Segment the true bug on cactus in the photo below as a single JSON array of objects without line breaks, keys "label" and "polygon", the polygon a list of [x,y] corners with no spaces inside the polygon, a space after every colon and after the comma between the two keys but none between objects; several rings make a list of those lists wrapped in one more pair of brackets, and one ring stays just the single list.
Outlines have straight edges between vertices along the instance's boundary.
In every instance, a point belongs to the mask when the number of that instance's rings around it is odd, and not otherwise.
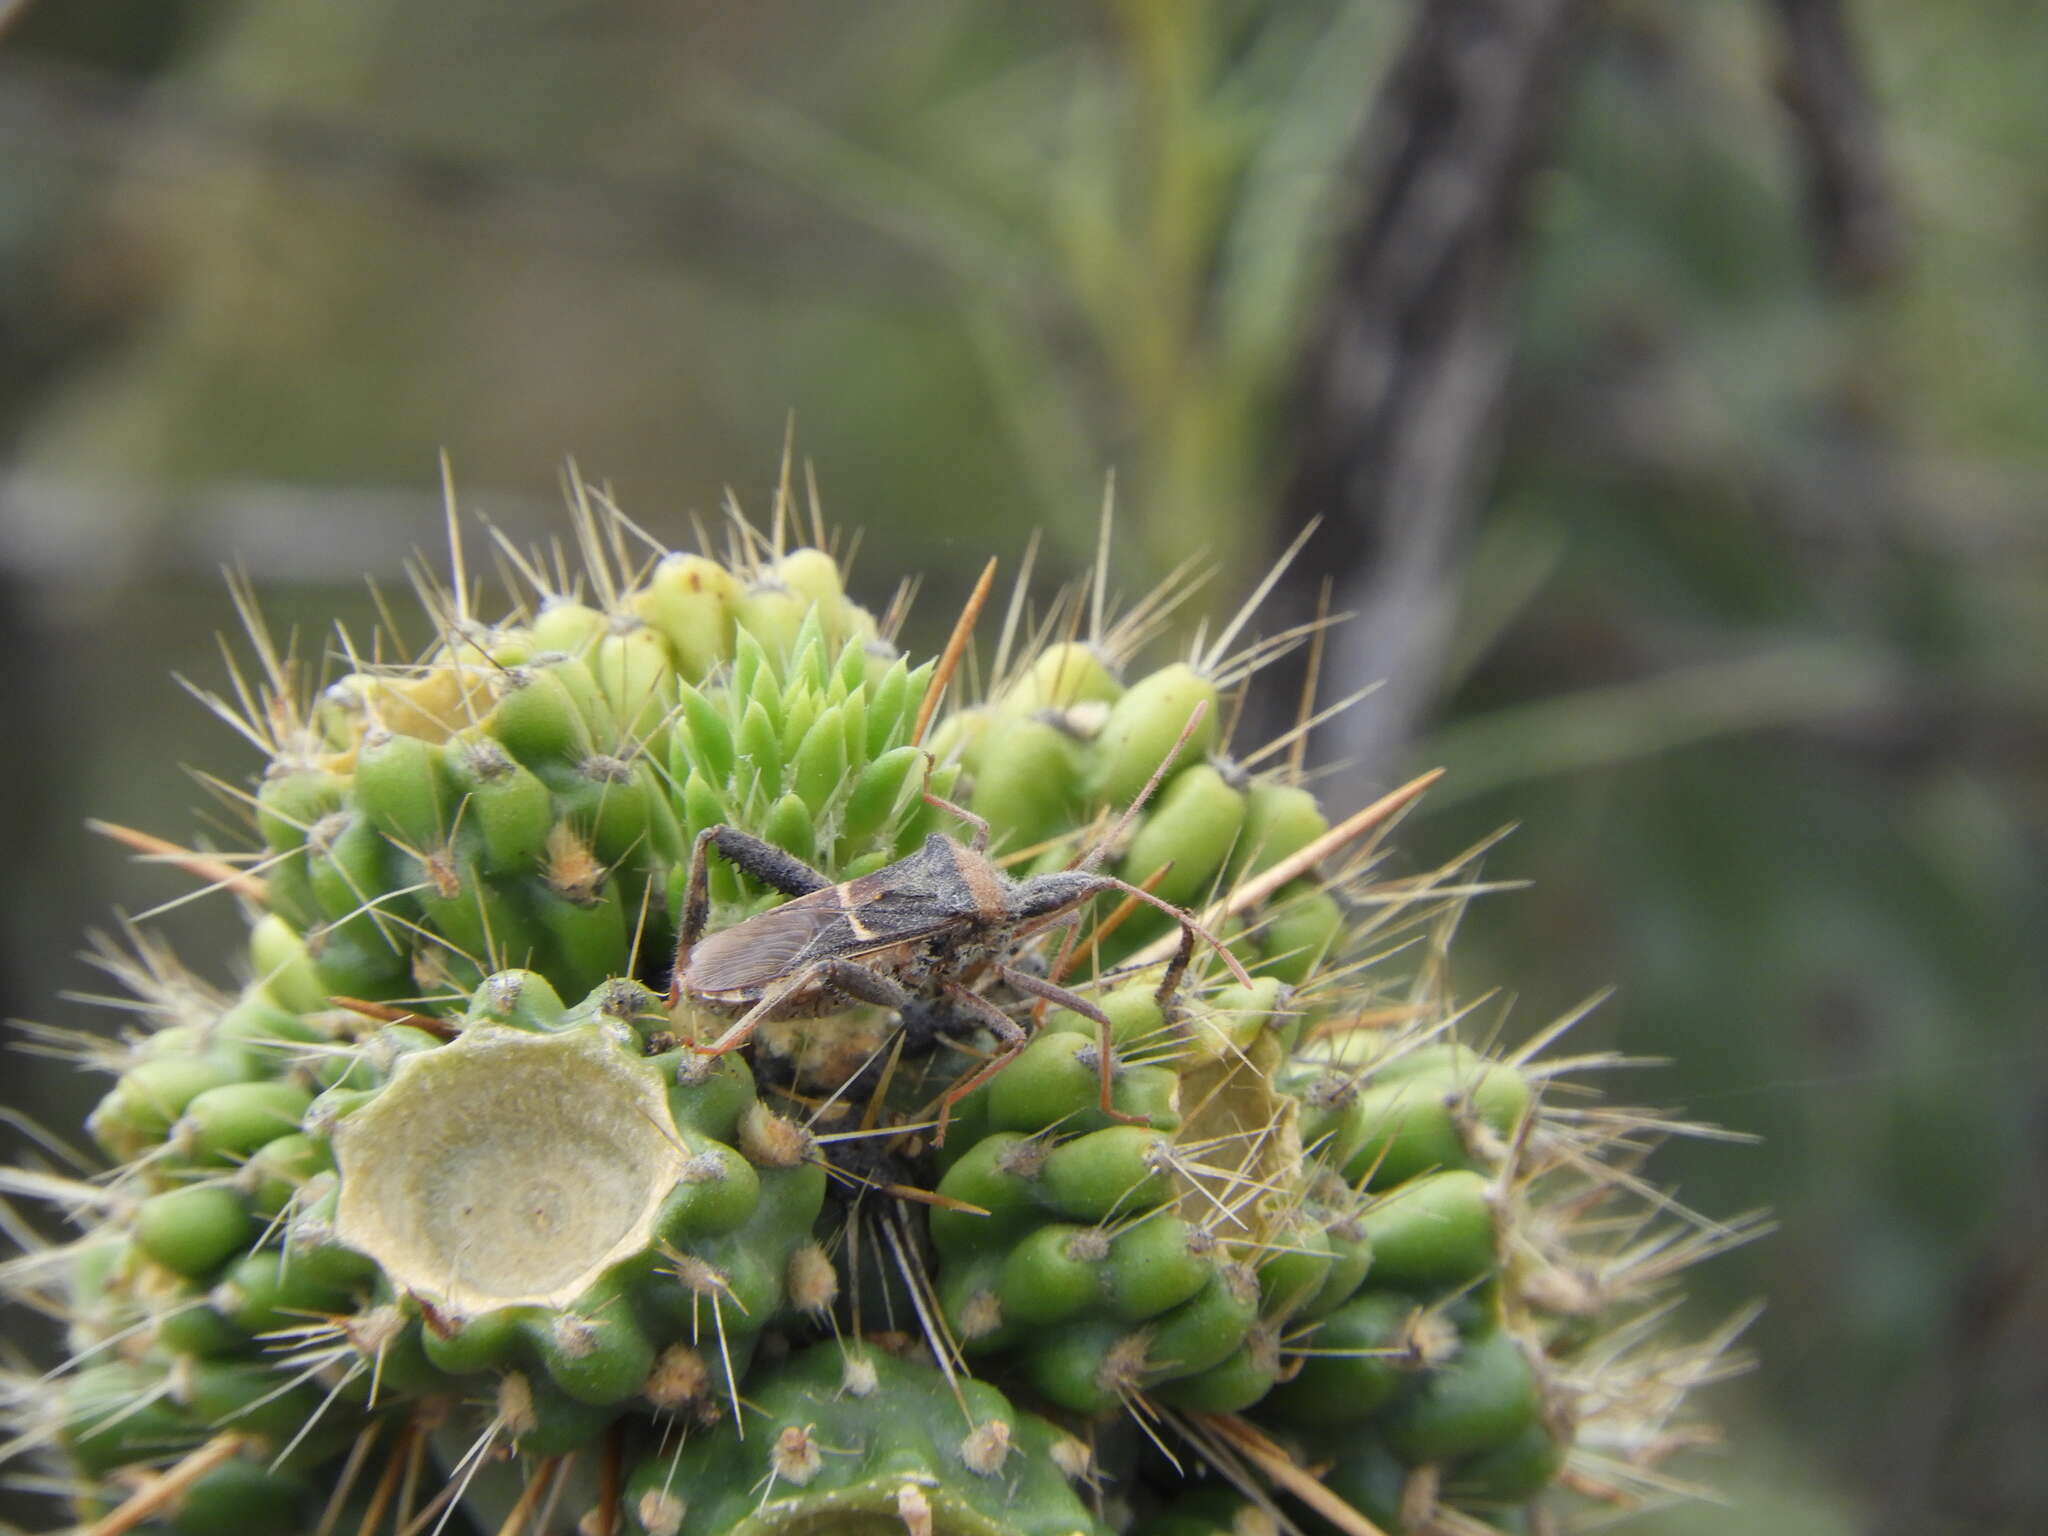
[{"label": "true bug on cactus", "polygon": [[[1132,1119],[1111,1104],[1109,1015],[1073,989],[1034,976],[1011,964],[1019,944],[1073,917],[1095,896],[1117,890],[1166,912],[1180,927],[1181,939],[1153,994],[1162,1011],[1171,1008],[1201,936],[1244,986],[1252,981],[1239,960],[1191,915],[1139,886],[1094,870],[1116,836],[1104,839],[1068,869],[1012,880],[988,856],[989,822],[926,791],[924,801],[973,828],[968,845],[934,831],[917,853],[839,886],[763,840],[728,825],[707,828],[696,840],[670,991],[671,1007],[682,1000],[739,1017],[703,1054],[720,1054],[741,1046],[762,1021],[831,1011],[860,1000],[904,1013],[923,1000],[949,1003],[992,1029],[1001,1045],[994,1057],[942,1095],[938,1139],[942,1142],[953,1105],[1012,1061],[1028,1042],[1026,1030],[968,985],[983,973],[1090,1020],[1100,1029],[1100,1108],[1114,1119]],[[707,938],[708,854],[714,849],[741,870],[791,897],[788,902]],[[1138,813],[1208,710],[1198,701],[1177,741],[1124,814],[1119,829]]]},{"label": "true bug on cactus", "polygon": [[1531,1060],[1568,1021],[1513,1053],[1466,1038],[1446,952],[1485,845],[1421,875],[1386,870],[1378,837],[1436,778],[1427,773],[1333,826],[1306,786],[1302,742],[1319,715],[1252,749],[1230,743],[1248,680],[1299,632],[1239,643],[1253,604],[1177,662],[1129,671],[1184,586],[1173,582],[1107,619],[1107,534],[1093,579],[1035,618],[1022,581],[992,659],[964,661],[975,600],[935,662],[899,656],[900,601],[875,617],[849,599],[831,554],[785,547],[787,477],[768,530],[735,519],[724,557],[669,551],[601,500],[578,494],[579,568],[501,548],[525,585],[486,623],[452,538],[453,584],[421,580],[436,637],[425,650],[341,641],[346,677],[311,677],[248,616],[264,674],[216,704],[271,760],[246,801],[261,847],[235,861],[115,831],[257,908],[239,988],[216,992],[135,933],[136,957],[101,956],[138,1002],[125,1042],[53,1035],[116,1079],[88,1126],[111,1171],[0,1170],[0,1192],[60,1203],[82,1230],[0,1264],[0,1283],[66,1324],[71,1360],[43,1378],[0,1368],[0,1452],[48,1450],[75,1517],[100,1534],[499,1531],[509,1535],[796,1536],[832,1529],[909,1536],[1269,1536],[1523,1536],[1577,1486],[1655,1493],[1685,1390],[1718,1374],[1732,1333],[1673,1347],[1652,1334],[1670,1275],[1755,1229],[1738,1221],[1645,1232],[1636,1165],[1664,1118],[1559,1099],[1579,1062]]}]

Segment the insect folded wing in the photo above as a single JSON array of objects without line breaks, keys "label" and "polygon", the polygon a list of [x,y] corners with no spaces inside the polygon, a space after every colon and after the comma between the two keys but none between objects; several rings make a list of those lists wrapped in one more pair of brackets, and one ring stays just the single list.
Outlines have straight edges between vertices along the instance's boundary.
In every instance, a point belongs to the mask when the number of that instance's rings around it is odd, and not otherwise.
[{"label": "insect folded wing", "polygon": [[691,954],[686,975],[690,990],[704,994],[756,992],[794,975],[806,965],[841,948],[848,928],[839,907],[793,902],[701,939]]}]

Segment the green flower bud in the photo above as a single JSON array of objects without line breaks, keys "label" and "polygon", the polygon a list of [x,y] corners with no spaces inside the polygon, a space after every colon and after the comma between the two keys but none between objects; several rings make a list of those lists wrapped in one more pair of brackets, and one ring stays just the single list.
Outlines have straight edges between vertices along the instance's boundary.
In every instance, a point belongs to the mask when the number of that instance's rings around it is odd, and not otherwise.
[{"label": "green flower bud", "polygon": [[[1302,1359],[1297,1375],[1274,1389],[1261,1406],[1261,1414],[1285,1423],[1309,1426],[1364,1419],[1391,1401],[1415,1373],[1430,1363],[1431,1348],[1446,1354],[1457,1345],[1446,1324],[1433,1324],[1414,1298],[1395,1292],[1373,1291],[1356,1297],[1325,1316],[1312,1332],[1295,1342]],[[1432,1326],[1444,1338],[1434,1346],[1424,1346]]]},{"label": "green flower bud", "polygon": [[1229,880],[1232,885],[1272,867],[1310,844],[1329,830],[1329,824],[1313,794],[1302,786],[1261,779],[1253,781],[1245,790],[1245,813],[1241,832],[1231,858]]},{"label": "green flower bud", "polygon": [[257,826],[267,846],[277,853],[303,846],[313,825],[342,806],[348,780],[324,769],[292,768],[280,763],[265,777],[257,796]]},{"label": "green flower bud", "polygon": [[1262,955],[1255,968],[1290,985],[1301,985],[1320,970],[1324,960],[1343,932],[1345,915],[1337,899],[1305,877],[1282,887],[1269,901],[1258,929],[1257,942]]},{"label": "green flower bud", "polygon": [[845,595],[840,571],[832,557],[820,548],[804,547],[790,551],[776,564],[776,575],[782,584],[808,601],[815,612],[825,616],[835,614],[844,602]]},{"label": "green flower bud", "polygon": [[779,793],[782,765],[779,733],[767,710],[758,698],[749,702],[738,731],[739,762],[735,771],[734,792],[744,801],[750,801],[756,792],[772,798]]},{"label": "green flower bud", "polygon": [[1168,1381],[1194,1375],[1222,1362],[1242,1344],[1258,1316],[1259,1289],[1254,1275],[1240,1265],[1224,1265],[1212,1271],[1202,1292],[1149,1325],[1145,1367],[1152,1382]]},{"label": "green flower bud", "polygon": [[558,665],[534,665],[512,669],[500,677],[497,701],[485,723],[487,730],[515,759],[532,770],[554,769],[589,756],[593,750],[591,732]]},{"label": "green flower bud", "polygon": [[681,727],[675,733],[671,755],[671,772],[678,781],[687,779],[692,772],[700,772],[712,781],[723,782],[733,773],[736,751],[732,731],[722,710],[701,692],[685,683],[680,692]]},{"label": "green flower bud", "polygon": [[901,817],[920,790],[926,757],[918,748],[903,746],[890,751],[870,762],[860,773],[849,794],[842,824],[841,847],[849,852],[860,848]]},{"label": "green flower bud", "polygon": [[835,707],[822,711],[806,731],[792,757],[793,788],[815,816],[821,814],[843,788],[848,768],[846,725],[841,709]]},{"label": "green flower bud", "polygon": [[811,612],[811,600],[774,579],[756,580],[741,593],[735,614],[740,628],[757,639],[768,656],[778,662],[785,662],[794,656],[803,622]]},{"label": "green flower bud", "polygon": [[545,783],[488,736],[467,732],[451,739],[444,747],[457,804],[456,816],[465,839],[477,849],[477,865],[488,875],[505,875],[537,868],[544,855],[547,836],[557,818],[552,796]]},{"label": "green flower bud", "polygon": [[762,820],[762,833],[767,840],[808,864],[816,855],[816,824],[812,810],[800,795],[793,792],[781,796]]},{"label": "green flower bud", "polygon": [[1047,1154],[1041,1174],[1047,1204],[1073,1220],[1100,1221],[1157,1205],[1171,1193],[1167,1170],[1169,1139],[1150,1127],[1117,1125],[1063,1142]]},{"label": "green flower bud", "polygon": [[127,1070],[91,1116],[87,1127],[109,1155],[125,1159],[165,1137],[195,1097],[207,1091],[241,1082],[250,1075],[247,1060],[240,1052],[217,1050],[196,1054],[169,1054],[141,1062]]},{"label": "green flower bud", "polygon": [[257,981],[281,1007],[296,1013],[315,1012],[327,1006],[328,993],[299,933],[281,916],[272,911],[257,920],[252,927],[249,939],[250,962]]}]

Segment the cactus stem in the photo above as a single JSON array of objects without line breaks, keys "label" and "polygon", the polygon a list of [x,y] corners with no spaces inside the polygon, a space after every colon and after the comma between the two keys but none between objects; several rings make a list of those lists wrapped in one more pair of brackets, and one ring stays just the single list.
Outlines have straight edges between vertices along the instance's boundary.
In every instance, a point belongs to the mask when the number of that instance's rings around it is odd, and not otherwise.
[{"label": "cactus stem", "polygon": [[[389,615],[338,682],[272,640],[238,585],[254,655],[208,705],[270,758],[251,788],[211,786],[254,825],[255,852],[220,854],[101,822],[98,832],[247,909],[247,981],[230,994],[205,985],[135,932],[96,959],[136,996],[118,1040],[38,1028],[39,1043],[118,1077],[87,1124],[100,1153],[0,1175],[0,1196],[50,1199],[90,1232],[58,1247],[19,1232],[0,1287],[69,1326],[70,1363],[40,1383],[0,1370],[0,1457],[45,1446],[72,1459],[79,1536],[240,1523],[244,1507],[283,1529],[324,1501],[320,1536],[439,1536],[444,1527],[531,1536],[568,1518],[584,1536],[812,1536],[847,1519],[881,1536],[1275,1536],[1293,1514],[1335,1536],[1547,1530],[1546,1484],[1622,1504],[1693,1494],[1658,1466],[1690,1441],[1680,1399],[1740,1369],[1735,1334],[1672,1341],[1659,1294],[1679,1269],[1756,1234],[1762,1218],[1707,1222],[1644,1179],[1648,1143],[1712,1129],[1549,1090],[1622,1058],[1555,1046],[1578,1012],[1505,1049],[1496,998],[1453,991],[1448,950],[1491,838],[1421,875],[1378,873],[1385,843],[1440,774],[1419,776],[1334,828],[1301,774],[1306,743],[1331,715],[1306,688],[1286,734],[1233,758],[1228,744],[1261,666],[1300,646],[1317,672],[1328,615],[1261,640],[1246,606],[1149,674],[1125,673],[1201,577],[1193,561],[1115,614],[1106,511],[1094,573],[1033,616],[1029,552],[994,641],[974,633],[997,576],[990,561],[937,660],[913,669],[894,645],[910,586],[881,617],[851,601],[812,497],[809,548],[786,454],[772,523],[719,530],[727,554],[668,552],[571,470],[572,538],[527,556],[503,544],[514,587],[489,623],[452,519],[443,572],[415,572],[429,648],[403,643]],[[961,965],[1016,961],[1009,1022],[1038,1024],[1024,1052],[1000,1052],[956,1009],[855,1007],[766,1029],[745,1057],[704,1058],[660,1003],[658,964],[697,895],[680,860],[707,825],[747,825],[841,883],[889,866],[959,811],[1019,883],[1064,866],[1120,887],[1074,920],[969,939]],[[768,889],[721,865],[702,894],[712,932],[774,901]],[[949,1114],[973,1145],[940,1150]]]}]

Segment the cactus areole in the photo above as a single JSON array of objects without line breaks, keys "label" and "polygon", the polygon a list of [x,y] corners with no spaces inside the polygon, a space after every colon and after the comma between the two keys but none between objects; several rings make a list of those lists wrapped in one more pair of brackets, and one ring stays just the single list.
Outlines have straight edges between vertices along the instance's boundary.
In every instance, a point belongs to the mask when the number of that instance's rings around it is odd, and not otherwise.
[{"label": "cactus areole", "polygon": [[511,1305],[567,1306],[611,1266],[649,1246],[665,1199],[682,1178],[689,1158],[671,1115],[660,1076],[622,1055],[594,1029],[547,1036],[488,1028],[402,1061],[385,1091],[341,1123],[335,1140],[341,1187],[336,1231],[343,1242],[375,1259],[397,1286],[466,1314]]},{"label": "cactus areole", "polygon": [[111,1176],[0,1169],[0,1192],[59,1204],[80,1232],[0,1263],[0,1290],[63,1322],[69,1361],[41,1377],[0,1365],[0,1456],[37,1455],[64,1510],[42,1527],[177,1536],[481,1530],[519,1536],[1121,1536],[1531,1536],[1590,1499],[1626,1508],[1667,1498],[1689,1388],[1724,1374],[1741,1319],[1696,1341],[1668,1331],[1676,1274],[1756,1229],[1691,1216],[1638,1171],[1648,1144],[1675,1127],[1558,1079],[1608,1057],[1537,1059],[1570,1019],[1497,1050],[1498,1011],[1457,992],[1449,948],[1486,842],[1435,872],[1389,871],[1379,835],[1433,774],[1332,825],[1304,781],[1301,753],[1231,740],[1274,640],[1239,642],[1249,611],[1163,667],[1139,662],[1177,587],[1117,615],[1091,581],[1030,623],[1023,590],[994,653],[959,678],[978,598],[935,663],[898,654],[899,604],[879,618],[849,599],[825,548],[786,549],[787,506],[719,557],[663,550],[597,497],[571,514],[581,559],[501,545],[515,588],[481,611],[456,534],[451,588],[423,583],[434,638],[342,637],[354,671],[321,675],[247,612],[260,671],[211,704],[268,751],[253,788],[246,864],[178,851],[192,873],[259,906],[232,992],[213,986],[140,929],[93,957],[135,996],[120,1040],[77,1033],[79,1059],[114,1079],[87,1123]]}]

